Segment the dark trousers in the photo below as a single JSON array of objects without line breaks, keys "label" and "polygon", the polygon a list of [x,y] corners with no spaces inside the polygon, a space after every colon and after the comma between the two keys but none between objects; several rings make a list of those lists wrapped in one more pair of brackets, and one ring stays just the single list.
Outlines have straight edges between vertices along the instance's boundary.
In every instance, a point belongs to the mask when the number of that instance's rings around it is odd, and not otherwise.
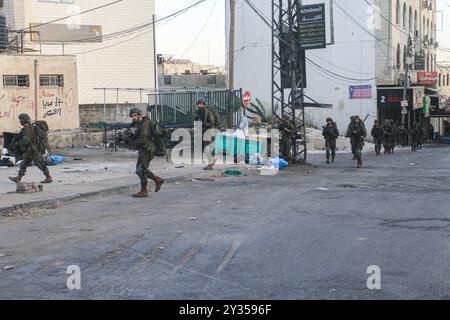
[{"label": "dark trousers", "polygon": [[140,179],[141,183],[141,186],[147,186],[148,184],[148,180],[149,178],[153,180],[155,180],[156,176],[149,169],[150,163],[153,159],[155,156],[154,152],[153,152],[149,150],[140,150],[139,153],[136,168],[136,173]]}]

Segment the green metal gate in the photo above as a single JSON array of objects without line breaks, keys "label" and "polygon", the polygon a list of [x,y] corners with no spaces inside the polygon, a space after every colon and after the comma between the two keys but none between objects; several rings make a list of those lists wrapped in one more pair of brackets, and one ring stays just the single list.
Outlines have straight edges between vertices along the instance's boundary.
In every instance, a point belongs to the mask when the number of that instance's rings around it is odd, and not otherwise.
[{"label": "green metal gate", "polygon": [[[231,91],[229,90],[222,90],[220,91],[207,91],[185,92],[178,92],[151,94],[149,96],[149,112],[152,118],[157,120],[163,125],[185,126],[188,127],[193,125],[195,114],[197,107],[196,103],[200,99],[205,99],[208,105],[214,107],[219,114],[221,123],[228,128],[237,126],[237,112],[242,105],[242,90]],[[157,105],[153,102],[158,101]]]}]

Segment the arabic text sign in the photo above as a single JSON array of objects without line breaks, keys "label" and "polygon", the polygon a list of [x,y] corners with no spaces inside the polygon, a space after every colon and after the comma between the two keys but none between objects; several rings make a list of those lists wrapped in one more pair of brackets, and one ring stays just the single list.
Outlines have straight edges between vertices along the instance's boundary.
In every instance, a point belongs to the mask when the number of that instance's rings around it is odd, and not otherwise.
[{"label": "arabic text sign", "polygon": [[370,85],[364,85],[360,86],[350,86],[349,89],[349,95],[350,99],[372,99],[372,86]]},{"label": "arabic text sign", "polygon": [[438,82],[438,72],[432,72],[422,71],[418,71],[417,74],[417,80],[418,84],[429,85],[436,85]]},{"label": "arabic text sign", "polygon": [[298,15],[298,24],[299,48],[302,50],[317,49],[326,47],[326,27],[325,6],[324,2],[320,4],[317,4],[301,6],[299,4]]}]

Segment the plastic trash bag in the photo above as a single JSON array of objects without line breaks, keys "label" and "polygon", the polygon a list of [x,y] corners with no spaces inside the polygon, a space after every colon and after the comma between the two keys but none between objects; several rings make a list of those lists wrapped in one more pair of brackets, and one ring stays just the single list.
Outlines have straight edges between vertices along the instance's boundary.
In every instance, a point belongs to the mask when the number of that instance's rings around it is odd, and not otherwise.
[{"label": "plastic trash bag", "polygon": [[65,162],[65,158],[61,156],[53,155],[55,156],[51,156],[51,159],[54,165],[56,165],[61,164],[64,160]]},{"label": "plastic trash bag", "polygon": [[258,154],[251,155],[249,159],[249,164],[252,165],[262,165],[264,164],[264,160],[261,154],[257,153]]},{"label": "plastic trash bag", "polygon": [[281,170],[285,169],[289,166],[288,162],[284,159],[280,157],[276,157],[278,158],[271,159],[270,163],[276,168],[277,168]]}]

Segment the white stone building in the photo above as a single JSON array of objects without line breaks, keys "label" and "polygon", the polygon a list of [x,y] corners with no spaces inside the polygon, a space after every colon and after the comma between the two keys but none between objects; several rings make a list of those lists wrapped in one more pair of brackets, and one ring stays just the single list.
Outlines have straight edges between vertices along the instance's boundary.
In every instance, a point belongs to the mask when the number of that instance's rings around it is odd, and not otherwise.
[{"label": "white stone building", "polygon": [[[322,103],[333,104],[333,109],[327,110],[309,109],[307,113],[308,124],[320,127],[328,116],[333,117],[342,133],[346,129],[350,116],[357,114],[365,118],[370,127],[379,114],[377,105],[378,87],[394,87],[399,85],[400,76],[404,71],[403,61],[404,47],[407,43],[409,34],[413,38],[416,50],[422,49],[426,54],[425,70],[435,70],[436,52],[435,43],[436,36],[435,1],[410,0],[390,0],[334,0],[334,44],[328,45],[326,49],[307,50],[307,85],[306,94],[315,100]],[[251,91],[254,97],[259,98],[267,108],[271,108],[272,48],[271,30],[244,0],[237,0],[235,60],[235,87]],[[271,1],[261,0],[250,1],[270,23],[272,12]],[[327,20],[328,42],[331,42],[330,9],[330,0],[304,0],[303,4],[325,3],[327,10]],[[227,2],[227,22],[226,31],[230,30],[229,21],[230,10]],[[397,47],[400,47],[400,61],[397,61]],[[400,8],[400,16],[397,22],[397,8]],[[413,20],[417,11],[417,22]],[[406,21],[403,17],[405,11]],[[411,12],[413,18],[409,18]]]},{"label": "white stone building", "polygon": [[[104,98],[103,91],[95,91],[94,88],[154,88],[155,76],[154,64],[153,35],[151,26],[132,32],[131,28],[151,22],[155,9],[154,0],[125,0],[119,1],[101,0],[4,0],[4,7],[0,8],[6,15],[9,28],[13,30],[31,30],[40,32],[40,41],[37,35],[25,36],[25,47],[40,50],[43,55],[75,55],[78,63],[79,89],[79,101],[81,105],[103,104]],[[121,91],[119,98],[119,103],[138,103],[140,98],[139,93]],[[107,92],[107,103],[116,103],[116,92]],[[72,16],[66,19],[60,18]]]}]

